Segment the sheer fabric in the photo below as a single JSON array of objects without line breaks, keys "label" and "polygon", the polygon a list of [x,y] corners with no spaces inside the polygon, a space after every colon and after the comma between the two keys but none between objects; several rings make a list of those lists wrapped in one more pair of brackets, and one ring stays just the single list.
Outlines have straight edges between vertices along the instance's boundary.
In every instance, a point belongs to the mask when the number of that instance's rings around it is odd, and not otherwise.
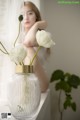
[{"label": "sheer fabric", "polygon": [[[20,8],[23,1],[28,1],[26,0],[0,0],[0,42],[2,42],[6,49],[7,49],[8,53],[13,47],[14,42],[16,37],[18,33],[18,26],[19,24],[18,17],[20,14]],[[9,81],[11,77],[14,73],[15,72],[14,67],[15,69],[15,64],[12,62],[11,61],[8,55],[4,55],[0,50],[0,103],[2,106],[2,102],[4,105],[7,101],[7,89]],[[38,7],[39,9],[40,7],[40,0],[29,0],[35,3]],[[3,49],[1,45],[0,43],[0,48],[1,49]]]},{"label": "sheer fabric", "polygon": [[[17,35],[18,29],[18,17],[20,13],[20,5],[21,7],[22,0],[0,0],[0,42],[2,42],[3,46],[4,45],[8,52],[12,49],[14,41]],[[8,55],[4,55],[0,50],[0,105],[1,104],[3,103],[4,105],[7,100],[7,86],[11,76],[14,72],[14,68],[15,64],[11,62],[11,61]],[[1,45],[0,43],[0,48],[1,49],[3,49]]]}]

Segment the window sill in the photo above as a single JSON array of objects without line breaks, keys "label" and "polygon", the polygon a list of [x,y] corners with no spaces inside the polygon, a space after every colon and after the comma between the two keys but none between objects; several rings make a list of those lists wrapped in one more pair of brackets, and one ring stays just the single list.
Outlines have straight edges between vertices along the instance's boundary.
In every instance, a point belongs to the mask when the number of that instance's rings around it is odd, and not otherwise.
[{"label": "window sill", "polygon": [[[41,94],[41,101],[40,101],[40,104],[39,107],[34,117],[30,119],[27,119],[27,120],[39,120],[39,117],[40,115],[39,114],[43,114],[43,113],[41,113],[42,109],[44,109],[43,107],[45,107],[45,104],[46,104],[46,107],[49,104],[45,103],[48,98],[47,98],[50,92],[49,88],[46,92]],[[10,113],[10,111],[8,107],[9,107],[3,104],[1,105],[0,105],[0,120],[3,120],[1,117],[1,113]],[[13,116],[10,117],[9,115],[9,118],[6,118],[4,120],[16,120]],[[43,120],[43,119],[40,119],[40,120]],[[42,115],[41,116],[42,116]]]}]

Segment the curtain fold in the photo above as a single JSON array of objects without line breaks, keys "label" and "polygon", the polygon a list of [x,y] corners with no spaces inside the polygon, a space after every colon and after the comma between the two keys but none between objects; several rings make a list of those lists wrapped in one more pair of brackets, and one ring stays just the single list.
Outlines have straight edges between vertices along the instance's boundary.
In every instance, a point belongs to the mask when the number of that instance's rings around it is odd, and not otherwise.
[{"label": "curtain fold", "polygon": [[[18,33],[18,26],[19,24],[18,17],[20,13],[20,7],[23,0],[0,0],[0,43],[1,41],[3,45],[4,45],[8,52],[12,49],[14,41]],[[15,70],[14,69],[15,64],[12,62],[11,61],[9,57],[10,56],[3,54],[0,50],[0,102],[1,106],[3,102],[4,105],[7,101],[7,90],[8,84],[12,75],[13,75]],[[2,47],[0,44],[0,49],[2,49]]]},{"label": "curtain fold", "polygon": [[[25,0],[0,0],[0,43],[1,41],[7,50],[9,52],[13,47],[14,42],[18,33],[18,28],[19,24],[18,17],[20,14],[20,8],[23,1],[27,1]],[[1,105],[3,101],[3,104],[5,104],[7,100],[7,90],[8,84],[12,75],[13,75],[15,71],[14,67],[15,69],[15,64],[12,62],[11,61],[8,55],[4,55],[0,50],[0,103]],[[40,7],[40,0],[30,0],[33,2],[38,6],[39,9]],[[2,49],[2,47],[0,44],[0,49]]]}]

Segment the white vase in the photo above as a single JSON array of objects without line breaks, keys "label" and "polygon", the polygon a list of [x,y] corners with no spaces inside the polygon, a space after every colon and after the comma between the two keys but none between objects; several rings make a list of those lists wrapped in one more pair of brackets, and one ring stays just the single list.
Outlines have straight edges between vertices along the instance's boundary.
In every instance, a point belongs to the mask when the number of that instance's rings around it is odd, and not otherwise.
[{"label": "white vase", "polygon": [[11,112],[14,117],[18,119],[23,120],[26,118],[32,118],[35,114],[38,108],[40,102],[41,94],[40,88],[39,81],[38,79],[32,71],[33,71],[31,66],[25,66],[23,69],[22,66],[21,66],[16,67],[20,69],[17,70],[17,74],[16,72],[12,77],[12,79],[9,85],[8,97],[9,101],[9,105]]}]

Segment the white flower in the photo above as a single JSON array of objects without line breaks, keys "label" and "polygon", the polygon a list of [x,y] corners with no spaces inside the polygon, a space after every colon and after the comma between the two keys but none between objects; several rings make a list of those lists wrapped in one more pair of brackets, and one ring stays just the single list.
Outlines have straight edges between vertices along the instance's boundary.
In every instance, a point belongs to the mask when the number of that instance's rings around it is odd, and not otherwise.
[{"label": "white flower", "polygon": [[9,55],[10,55],[11,60],[17,64],[18,64],[22,63],[27,54],[26,52],[26,48],[22,45],[18,45],[14,47],[11,51]]},{"label": "white flower", "polygon": [[55,45],[55,42],[52,40],[51,35],[50,33],[43,30],[39,31],[36,33],[36,39],[39,46],[42,46],[46,48],[49,48],[53,45]]}]

